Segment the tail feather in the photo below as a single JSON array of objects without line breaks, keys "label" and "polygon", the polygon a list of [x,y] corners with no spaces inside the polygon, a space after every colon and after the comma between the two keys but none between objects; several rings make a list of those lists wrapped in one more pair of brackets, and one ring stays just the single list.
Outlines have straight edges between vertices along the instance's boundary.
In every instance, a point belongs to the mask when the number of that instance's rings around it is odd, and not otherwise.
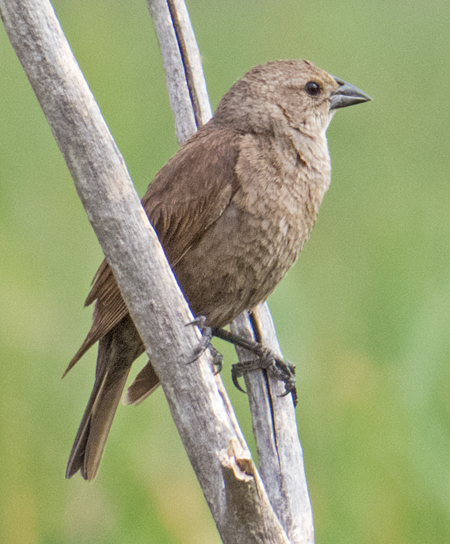
[{"label": "tail feather", "polygon": [[138,405],[144,400],[159,386],[160,382],[155,370],[150,361],[149,361],[137,375],[131,386],[129,387],[123,400],[124,405],[132,405],[130,404]]},{"label": "tail feather", "polygon": [[139,335],[130,317],[128,316],[123,319],[100,340],[97,363],[95,383],[72,448],[66,471],[66,478],[69,478],[79,471],[84,479],[93,480],[97,474],[108,435],[133,361],[145,350]]},{"label": "tail feather", "polygon": [[94,387],[71,451],[66,471],[66,478],[70,478],[79,470],[83,478],[87,480],[94,480],[97,474],[106,442],[129,372],[128,370],[124,376],[109,387],[105,387],[107,375],[102,381],[99,387]]}]

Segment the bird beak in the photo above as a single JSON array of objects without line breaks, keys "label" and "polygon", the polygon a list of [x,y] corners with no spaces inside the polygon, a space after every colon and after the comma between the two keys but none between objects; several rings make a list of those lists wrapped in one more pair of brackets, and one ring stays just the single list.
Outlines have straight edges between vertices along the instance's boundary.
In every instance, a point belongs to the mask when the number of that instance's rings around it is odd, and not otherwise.
[{"label": "bird beak", "polygon": [[330,101],[330,109],[336,109],[370,101],[373,99],[353,85],[337,77],[333,76],[339,87],[335,92],[331,94]]}]

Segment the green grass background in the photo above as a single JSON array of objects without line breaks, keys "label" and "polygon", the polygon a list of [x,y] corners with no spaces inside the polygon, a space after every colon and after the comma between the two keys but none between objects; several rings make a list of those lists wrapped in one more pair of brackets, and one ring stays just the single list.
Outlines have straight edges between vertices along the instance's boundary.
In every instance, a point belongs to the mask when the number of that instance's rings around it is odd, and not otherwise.
[{"label": "green grass background", "polygon": [[[450,541],[450,161],[449,138],[450,116],[450,5],[446,0],[401,1],[189,0],[188,6],[198,39],[213,107],[238,77],[254,65],[279,58],[307,58],[372,95],[374,102],[338,112],[328,132],[334,177],[313,234],[300,260],[269,300],[285,356],[297,363],[299,391],[298,420],[315,520],[317,542],[323,544],[440,544]],[[162,390],[137,408],[120,406],[96,483],[64,479],[65,464],[93,382],[95,349],[61,382],[62,373],[90,326],[91,310],[81,308],[102,254],[79,201],[64,162],[25,75],[2,29],[0,39],[0,541],[14,544],[101,543],[215,543],[220,541],[167,409]],[[141,196],[155,173],[177,149],[160,54],[145,1],[55,0],[53,4],[74,52],[120,148]],[[228,387],[250,443],[250,424],[245,396]],[[229,365],[236,360],[232,350],[219,345],[226,355],[224,377],[229,385]]]}]

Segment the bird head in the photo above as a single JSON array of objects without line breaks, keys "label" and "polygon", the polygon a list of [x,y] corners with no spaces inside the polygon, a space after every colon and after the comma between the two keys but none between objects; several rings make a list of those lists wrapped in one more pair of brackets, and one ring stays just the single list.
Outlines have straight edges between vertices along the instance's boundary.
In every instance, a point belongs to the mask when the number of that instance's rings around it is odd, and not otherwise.
[{"label": "bird head", "polygon": [[307,60],[288,60],[271,62],[253,68],[226,93],[219,104],[214,116],[215,122],[230,124],[238,131],[254,133],[275,133],[286,132],[286,127],[300,132],[307,136],[316,137],[319,133],[324,135],[336,109],[371,100],[365,93],[339,78],[332,76]]}]

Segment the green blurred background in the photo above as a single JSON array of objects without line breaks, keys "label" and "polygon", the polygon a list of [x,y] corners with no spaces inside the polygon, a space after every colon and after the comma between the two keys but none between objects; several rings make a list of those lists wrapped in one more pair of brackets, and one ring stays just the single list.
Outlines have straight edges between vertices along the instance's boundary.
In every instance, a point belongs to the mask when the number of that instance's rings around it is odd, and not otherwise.
[{"label": "green blurred background", "polygon": [[[338,112],[328,132],[334,177],[312,237],[298,263],[269,300],[284,354],[298,365],[299,401],[297,413],[314,513],[317,543],[450,543],[450,188],[449,183],[450,71],[449,4],[446,0],[412,1],[234,1],[189,0],[188,5],[201,50],[212,104],[216,105],[234,81],[254,65],[279,58],[307,58],[374,96],[372,103]],[[61,382],[62,373],[90,326],[91,310],[81,308],[102,253],[79,201],[64,162],[21,67],[2,29],[0,36],[0,539],[6,543],[214,543],[220,541],[173,424],[161,390],[139,407],[119,407],[98,479],[90,485],[79,478],[63,479],[67,458],[93,382],[95,349]],[[130,2],[114,0],[54,0],[55,11],[123,155],[140,194],[177,147],[160,54],[145,0]],[[228,386],[249,442],[252,434],[245,396]],[[229,386],[229,365],[237,359],[229,347],[218,345],[227,357],[223,376]]]}]

